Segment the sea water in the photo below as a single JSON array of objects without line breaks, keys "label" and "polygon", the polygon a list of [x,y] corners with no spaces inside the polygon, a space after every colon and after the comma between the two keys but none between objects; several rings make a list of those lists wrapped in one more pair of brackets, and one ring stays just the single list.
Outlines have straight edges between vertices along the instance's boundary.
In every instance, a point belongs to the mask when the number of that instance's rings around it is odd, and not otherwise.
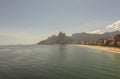
[{"label": "sea water", "polygon": [[120,54],[118,54],[111,52],[95,49],[85,47],[68,45],[18,45],[14,46],[0,46],[0,79],[120,79]]}]

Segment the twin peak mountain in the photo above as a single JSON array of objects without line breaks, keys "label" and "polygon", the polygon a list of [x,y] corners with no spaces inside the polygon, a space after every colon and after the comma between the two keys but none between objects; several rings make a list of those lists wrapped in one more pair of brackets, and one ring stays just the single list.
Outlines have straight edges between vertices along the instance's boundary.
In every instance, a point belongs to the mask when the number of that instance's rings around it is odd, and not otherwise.
[{"label": "twin peak mountain", "polygon": [[120,31],[116,30],[118,31],[110,32],[106,32],[102,34],[91,34],[83,32],[84,33],[75,33],[71,35],[73,36],[66,36],[66,34],[61,32],[56,36],[57,35],[53,35],[49,37],[45,40],[39,42],[38,45],[41,44],[80,44],[81,41],[95,42],[99,40],[100,39],[109,39],[118,34],[120,34]]},{"label": "twin peak mountain", "polygon": [[50,36],[52,37],[48,37],[48,39],[44,40],[39,42],[38,44],[69,44],[71,42],[71,38],[65,35],[67,34],[60,32],[57,36],[55,35]]}]

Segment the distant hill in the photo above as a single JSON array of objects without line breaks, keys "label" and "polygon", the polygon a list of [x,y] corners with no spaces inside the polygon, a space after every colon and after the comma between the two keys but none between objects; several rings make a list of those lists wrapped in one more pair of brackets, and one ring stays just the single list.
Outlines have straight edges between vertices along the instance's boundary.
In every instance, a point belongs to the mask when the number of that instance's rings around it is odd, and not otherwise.
[{"label": "distant hill", "polygon": [[44,40],[39,42],[38,44],[65,44],[78,43],[81,41],[87,41],[91,42],[96,41],[100,39],[107,39],[111,38],[116,35],[119,34],[120,34],[120,31],[116,30],[118,31],[110,32],[106,32],[102,34],[91,34],[83,32],[84,33],[77,33],[71,34],[73,35],[69,37],[65,35],[66,34],[61,32],[57,35],[59,36],[54,35],[50,37],[47,38],[49,39]]},{"label": "distant hill", "polygon": [[84,41],[95,41],[99,39],[98,37],[102,36],[99,34],[91,34],[87,33],[83,32],[85,33],[76,33],[71,36],[71,37],[73,40],[77,40],[81,41],[79,40]]},{"label": "distant hill", "polygon": [[72,39],[76,40],[80,40],[83,41],[81,40],[88,41],[95,41],[101,39],[107,39],[111,38],[117,34],[120,34],[120,31],[116,30],[118,31],[110,32],[106,32],[102,34],[91,34],[83,32],[84,33],[76,33],[71,36]]}]

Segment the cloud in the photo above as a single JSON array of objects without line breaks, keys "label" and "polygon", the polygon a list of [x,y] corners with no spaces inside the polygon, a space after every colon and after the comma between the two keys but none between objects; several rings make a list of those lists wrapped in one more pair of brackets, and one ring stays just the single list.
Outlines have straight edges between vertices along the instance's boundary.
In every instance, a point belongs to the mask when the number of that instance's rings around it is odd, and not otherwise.
[{"label": "cloud", "polygon": [[110,25],[106,26],[106,29],[119,30],[120,30],[120,20]]},{"label": "cloud", "polygon": [[95,30],[88,33],[95,34],[101,34],[103,32],[100,30]]}]

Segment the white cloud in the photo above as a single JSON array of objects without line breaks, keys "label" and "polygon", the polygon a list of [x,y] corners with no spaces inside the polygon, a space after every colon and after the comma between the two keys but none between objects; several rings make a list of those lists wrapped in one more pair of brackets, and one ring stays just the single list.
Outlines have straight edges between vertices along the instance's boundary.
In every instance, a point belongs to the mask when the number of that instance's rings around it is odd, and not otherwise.
[{"label": "white cloud", "polygon": [[95,30],[88,33],[95,34],[101,34],[103,32],[100,30]]},{"label": "white cloud", "polygon": [[120,30],[120,20],[110,25],[106,26],[107,29],[118,30]]}]

